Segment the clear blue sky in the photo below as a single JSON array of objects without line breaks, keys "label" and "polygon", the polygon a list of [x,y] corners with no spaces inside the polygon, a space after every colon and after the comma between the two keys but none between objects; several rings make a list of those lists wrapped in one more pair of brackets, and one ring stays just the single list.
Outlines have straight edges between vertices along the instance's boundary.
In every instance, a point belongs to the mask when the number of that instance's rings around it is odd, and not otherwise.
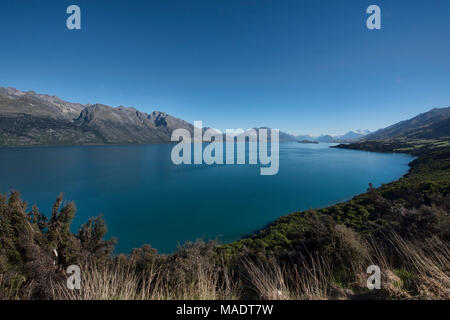
[{"label": "clear blue sky", "polygon": [[[391,0],[387,1],[285,0],[153,0],[146,1],[104,0],[1,0],[0,5],[1,48],[0,53],[0,85],[51,94],[74,102],[132,106],[144,111],[161,110],[190,121],[203,120],[205,125],[221,129],[268,126],[294,133],[343,133],[351,129],[377,129],[426,111],[433,107],[450,106],[450,0],[414,1]],[[82,13],[82,31],[66,30],[66,7],[71,4],[80,5]],[[366,28],[366,8],[372,4],[380,5],[382,13],[382,30],[372,32]]]}]

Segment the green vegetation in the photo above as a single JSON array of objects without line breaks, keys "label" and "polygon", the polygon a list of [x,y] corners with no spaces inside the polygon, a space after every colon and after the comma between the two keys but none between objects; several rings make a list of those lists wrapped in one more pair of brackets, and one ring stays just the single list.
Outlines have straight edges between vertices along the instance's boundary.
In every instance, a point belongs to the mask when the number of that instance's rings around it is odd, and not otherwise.
[{"label": "green vegetation", "polygon": [[[352,200],[321,209],[296,212],[283,216],[258,233],[230,244],[205,243],[201,241],[186,244],[170,255],[162,255],[149,245],[135,249],[128,255],[112,255],[114,240],[103,240],[107,228],[101,217],[91,219],[74,235],[69,229],[75,213],[74,203],[62,204],[62,197],[57,198],[49,219],[35,207],[29,210],[16,191],[0,198],[0,299],[362,299],[450,299],[450,293],[450,214],[450,148],[448,139],[414,140],[398,140],[372,141],[338,146],[342,148],[389,152],[410,152],[418,157],[410,164],[410,172],[399,180],[374,189],[370,184],[367,193],[355,196]],[[71,264],[81,265],[83,277],[81,290],[70,291],[65,286],[65,268]],[[372,264],[380,266],[382,273],[382,290],[369,291],[366,287],[366,267]],[[57,259],[51,254],[54,249],[59,253]]]},{"label": "green vegetation", "polygon": [[341,144],[334,147],[338,148],[360,150],[379,152],[390,152],[409,153],[413,155],[424,155],[428,153],[448,147],[450,147],[450,137],[444,137],[437,139],[412,139],[400,138],[384,140],[365,141],[357,143],[345,144]]},{"label": "green vegetation", "polygon": [[[342,224],[364,235],[376,236],[389,232],[395,232],[401,235],[418,238],[431,235],[449,236],[450,224],[448,213],[448,206],[450,202],[450,147],[443,146],[442,141],[432,140],[428,142],[421,140],[422,147],[416,149],[417,159],[410,163],[411,168],[408,174],[399,180],[382,186],[375,190],[370,184],[367,193],[355,196],[352,200],[321,209],[302,212],[297,212],[281,217],[259,233],[250,237],[222,247],[227,253],[234,254],[244,247],[251,248],[264,248],[277,255],[296,248],[317,249],[308,245],[313,233],[317,233],[321,226],[326,226],[332,223]],[[389,141],[385,143],[375,141],[338,146],[342,148],[382,151],[389,152],[403,148],[407,145],[412,147],[418,145],[409,142],[403,145],[401,141]],[[318,235],[321,240],[331,231],[327,228],[323,230],[323,235]]]}]

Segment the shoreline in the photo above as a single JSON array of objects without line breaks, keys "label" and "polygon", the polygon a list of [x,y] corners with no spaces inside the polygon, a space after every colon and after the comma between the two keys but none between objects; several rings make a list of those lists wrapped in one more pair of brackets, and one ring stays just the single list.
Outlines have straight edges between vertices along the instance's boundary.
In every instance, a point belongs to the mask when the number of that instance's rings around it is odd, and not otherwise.
[{"label": "shoreline", "polygon": [[[365,233],[369,231],[373,222],[370,218],[370,213],[366,218],[361,220],[359,216],[353,216],[351,213],[355,206],[363,210],[365,201],[366,203],[369,197],[371,192],[381,195],[392,193],[397,187],[409,182],[412,183],[412,190],[420,189],[424,187],[426,192],[428,183],[426,180],[433,180],[436,171],[443,170],[445,174],[439,176],[443,182],[440,186],[440,192],[445,192],[450,180],[446,180],[445,176],[450,175],[445,164],[442,169],[433,164],[439,161],[434,159],[435,153],[443,155],[439,157],[450,162],[450,148],[445,143],[443,147],[432,148],[437,144],[450,140],[445,138],[443,139],[430,139],[429,143],[416,149],[411,152],[401,151],[391,148],[387,148],[383,151],[377,150],[372,150],[363,146],[374,144],[381,146],[386,144],[390,146],[400,144],[410,146],[414,141],[367,141],[359,143],[343,144],[329,147],[370,152],[391,153],[398,153],[409,154],[415,158],[408,163],[409,168],[407,172],[398,179],[384,184],[376,188],[369,186],[368,191],[354,196],[349,200],[322,208],[316,209],[292,212],[281,216],[256,233],[250,235],[228,244],[223,244],[218,247],[222,250],[227,251],[233,255],[242,250],[243,246],[252,246],[252,242],[257,241],[264,241],[271,238],[274,233],[282,232],[288,225],[301,223],[303,216],[311,212],[316,212],[321,215],[328,215],[339,223],[347,221],[348,226],[354,229],[359,233]],[[336,215],[334,212],[340,208],[345,208],[344,211],[350,212],[350,217]],[[418,199],[408,204],[412,207],[420,206],[423,199],[415,195]],[[419,176],[423,174],[421,166],[433,168],[428,172],[424,172],[427,179],[423,179]],[[277,246],[282,245],[284,240],[276,244],[276,246],[271,245],[269,239],[269,245],[265,247],[271,250]],[[395,197],[402,198],[404,190],[399,193],[394,191]],[[425,204],[429,203],[425,198]],[[424,138],[419,141],[423,142]],[[362,208],[359,203],[363,204]]]}]

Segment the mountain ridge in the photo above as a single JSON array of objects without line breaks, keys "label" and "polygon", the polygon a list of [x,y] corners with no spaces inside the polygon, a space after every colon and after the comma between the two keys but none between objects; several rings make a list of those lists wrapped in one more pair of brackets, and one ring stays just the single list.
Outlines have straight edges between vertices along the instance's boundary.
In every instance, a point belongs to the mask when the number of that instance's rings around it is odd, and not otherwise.
[{"label": "mountain ridge", "polygon": [[357,129],[359,130],[351,130],[346,133],[342,135],[337,135],[323,134],[319,136],[314,136],[306,134],[307,135],[300,135],[296,136],[296,140],[307,140],[320,142],[325,143],[334,143],[349,142],[353,142],[357,141],[365,136],[371,132],[367,130],[363,130]]},{"label": "mountain ridge", "polygon": [[183,120],[159,111],[154,111],[149,114],[138,110],[132,107],[113,107],[102,104],[82,104],[65,101],[57,97],[44,94],[39,94],[33,91],[24,92],[11,87],[5,88],[0,86],[0,145],[6,146],[41,145],[127,144],[159,143],[170,142],[171,133],[178,128],[183,128],[193,133],[193,125]]},{"label": "mountain ridge", "polygon": [[[190,123],[160,111],[154,111],[150,113],[142,112],[133,107],[113,107],[99,103],[93,104],[82,104],[65,101],[54,95],[40,94],[33,91],[21,91],[11,87],[0,87],[0,146],[57,145],[125,144],[170,143],[171,134],[175,129],[182,128],[193,134],[194,126]],[[344,143],[369,140],[379,140],[399,138],[410,138],[414,139],[450,136],[450,107],[444,108],[435,108],[407,120],[402,121],[374,132],[367,130],[353,130],[341,135],[335,135],[323,134],[317,137],[309,135],[293,135],[280,130],[279,135],[279,141],[298,141],[307,140],[328,143]],[[262,127],[255,130],[268,127]]]},{"label": "mountain ridge", "polygon": [[434,108],[409,119],[401,121],[383,129],[380,129],[364,137],[364,140],[381,140],[401,138],[418,139],[423,139],[436,138],[446,136],[450,136],[450,107],[446,107],[442,108]]}]

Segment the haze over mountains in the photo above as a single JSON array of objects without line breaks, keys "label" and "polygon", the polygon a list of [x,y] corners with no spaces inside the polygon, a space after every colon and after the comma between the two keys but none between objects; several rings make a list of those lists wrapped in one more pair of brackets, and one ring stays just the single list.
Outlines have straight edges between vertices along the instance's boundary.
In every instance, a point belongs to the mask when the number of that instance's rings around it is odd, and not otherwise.
[{"label": "haze over mountains", "polygon": [[327,143],[338,142],[350,142],[357,141],[365,136],[371,132],[368,130],[353,130],[355,131],[350,131],[343,135],[333,135],[325,134],[318,136],[304,135],[300,135],[296,136],[297,141],[298,140],[308,140]]},{"label": "haze over mountains", "polygon": [[[170,142],[171,133],[176,129],[183,128],[192,133],[194,128],[190,123],[159,111],[154,111],[149,114],[130,107],[112,107],[101,104],[85,104],[67,102],[55,96],[40,94],[33,91],[24,92],[13,88],[6,88],[0,87],[0,146],[51,145],[83,145],[106,144],[138,144]],[[307,140],[322,142],[353,142],[361,140],[374,140],[389,139],[401,137],[412,138],[428,138],[450,136],[450,107],[446,108],[435,109],[378,131],[371,133],[367,130],[355,130],[339,136],[323,135],[316,137],[308,135],[301,135],[297,136],[281,131],[279,135],[280,141],[303,141]],[[262,128],[255,128],[257,131]]]}]

